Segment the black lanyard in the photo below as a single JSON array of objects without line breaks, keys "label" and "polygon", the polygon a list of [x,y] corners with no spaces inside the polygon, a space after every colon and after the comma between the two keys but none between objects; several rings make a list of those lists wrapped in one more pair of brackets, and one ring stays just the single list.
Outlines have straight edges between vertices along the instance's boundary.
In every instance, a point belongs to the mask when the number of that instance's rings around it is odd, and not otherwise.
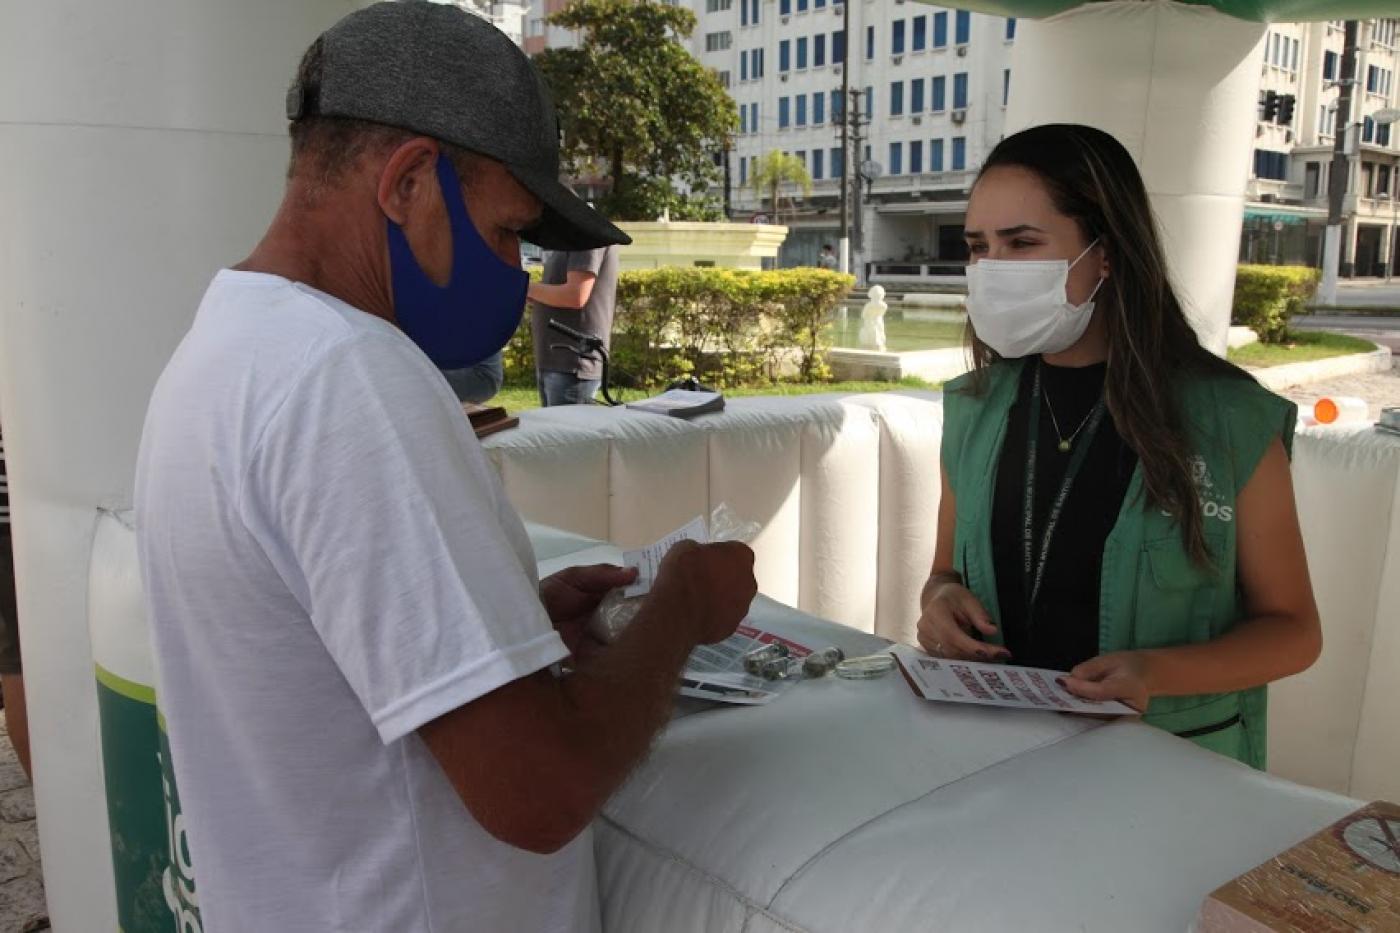
[{"label": "black lanyard", "polygon": [[1038,560],[1035,556],[1034,537],[1034,507],[1040,412],[1042,395],[1041,362],[1036,360],[1028,427],[1028,440],[1022,518],[1023,559],[1023,581],[1027,624],[1029,624],[1042,582],[1053,535],[1074,481],[1084,462],[1106,411],[1106,406],[1102,397],[1097,402],[1071,456],[1063,481],[1049,513],[1040,546]]}]

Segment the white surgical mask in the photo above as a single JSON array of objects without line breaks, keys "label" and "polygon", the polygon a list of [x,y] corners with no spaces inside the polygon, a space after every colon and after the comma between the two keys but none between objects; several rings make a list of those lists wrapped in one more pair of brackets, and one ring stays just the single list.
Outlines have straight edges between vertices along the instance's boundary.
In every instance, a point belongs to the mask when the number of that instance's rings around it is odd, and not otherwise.
[{"label": "white surgical mask", "polygon": [[1097,238],[1072,262],[1064,260],[1030,261],[981,260],[966,267],[969,294],[966,304],[973,327],[978,337],[1004,358],[1018,358],[1038,354],[1062,352],[1072,346],[1081,338],[1089,323],[1094,305],[1093,299],[1103,282],[1102,276],[1087,301],[1080,305],[1071,304],[1067,295],[1068,272],[1098,243]]}]

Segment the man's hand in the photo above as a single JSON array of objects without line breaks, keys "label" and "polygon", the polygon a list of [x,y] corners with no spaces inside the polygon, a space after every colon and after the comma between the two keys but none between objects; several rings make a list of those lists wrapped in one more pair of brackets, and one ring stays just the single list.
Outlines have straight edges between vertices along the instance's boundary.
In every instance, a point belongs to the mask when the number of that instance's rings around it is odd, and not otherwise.
[{"label": "man's hand", "polygon": [[757,591],[753,570],[754,554],[748,546],[736,542],[702,545],[689,541],[681,541],[670,549],[659,568],[652,593],[675,599],[673,605],[686,611],[693,621],[696,640],[700,643],[716,643],[730,636],[746,615]]},{"label": "man's hand", "polygon": [[1143,651],[1125,651],[1101,655],[1077,666],[1060,683],[1071,693],[1082,698],[1101,701],[1118,700],[1141,712],[1145,712],[1152,694],[1150,686],[1150,654]]},{"label": "man's hand", "polygon": [[627,586],[636,581],[637,569],[602,564],[567,568],[542,580],[539,589],[540,599],[549,617],[571,653],[577,653],[587,638],[586,626],[592,613],[607,593],[614,589]]}]

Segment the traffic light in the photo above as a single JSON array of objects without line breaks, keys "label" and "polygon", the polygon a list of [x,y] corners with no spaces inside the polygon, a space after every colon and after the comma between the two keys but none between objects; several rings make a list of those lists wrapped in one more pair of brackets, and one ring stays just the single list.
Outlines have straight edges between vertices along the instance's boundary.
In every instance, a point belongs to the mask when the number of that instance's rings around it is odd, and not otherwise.
[{"label": "traffic light", "polygon": [[1267,90],[1264,95],[1263,112],[1262,119],[1266,122],[1275,122],[1277,116],[1279,111],[1280,101],[1280,95],[1276,92],[1272,90]]},{"label": "traffic light", "polygon": [[1279,99],[1278,110],[1278,124],[1288,126],[1292,123],[1296,99],[1294,95],[1284,95]]}]

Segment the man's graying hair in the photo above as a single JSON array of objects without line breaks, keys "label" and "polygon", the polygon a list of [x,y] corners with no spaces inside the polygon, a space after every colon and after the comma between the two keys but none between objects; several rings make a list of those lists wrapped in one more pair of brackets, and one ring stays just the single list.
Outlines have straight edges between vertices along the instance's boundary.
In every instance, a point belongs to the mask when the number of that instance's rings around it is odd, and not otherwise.
[{"label": "man's graying hair", "polygon": [[[300,177],[310,182],[314,189],[334,187],[357,162],[366,155],[386,153],[418,135],[409,130],[359,119],[321,116],[318,111],[324,55],[323,40],[319,38],[305,51],[297,71],[296,85],[302,89],[306,106],[303,115],[290,123],[291,157],[288,172],[289,179]],[[462,184],[469,184],[480,156],[467,150],[439,141],[440,148],[450,157]]]}]

